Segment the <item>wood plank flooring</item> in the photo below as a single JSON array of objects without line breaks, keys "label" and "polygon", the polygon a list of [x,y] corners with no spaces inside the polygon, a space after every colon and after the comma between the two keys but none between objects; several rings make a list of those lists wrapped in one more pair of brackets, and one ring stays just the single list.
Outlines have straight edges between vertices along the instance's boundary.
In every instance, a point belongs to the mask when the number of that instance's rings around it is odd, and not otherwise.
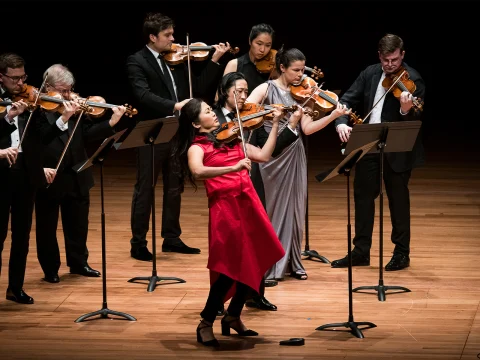
[{"label": "wood plank flooring", "polygon": [[[36,258],[35,223],[32,230],[25,289],[35,300],[35,305],[21,305],[4,299],[7,278],[10,237],[6,240],[3,255],[4,267],[0,282],[0,359],[185,359],[189,358],[252,359],[477,359],[480,352],[480,264],[478,260],[480,231],[480,170],[478,164],[479,151],[472,145],[448,146],[441,138],[426,144],[428,162],[424,167],[414,170],[410,183],[412,221],[411,267],[404,271],[384,273],[385,285],[405,286],[412,292],[396,294],[387,291],[386,302],[379,301],[375,292],[353,294],[353,320],[373,322],[378,327],[362,331],[366,338],[358,339],[345,328],[329,331],[314,330],[321,325],[348,321],[348,286],[346,269],[333,269],[327,264],[310,260],[303,261],[309,276],[307,282],[288,278],[277,286],[266,290],[266,297],[280,309],[276,313],[245,308],[243,318],[246,324],[260,333],[258,338],[224,337],[220,335],[220,323],[215,323],[214,330],[221,344],[221,350],[212,350],[196,343],[195,330],[210,287],[206,268],[208,212],[205,191],[201,184],[197,192],[188,186],[182,199],[182,238],[188,245],[201,248],[201,255],[187,255],[157,252],[158,276],[175,276],[187,280],[184,284],[162,282],[153,292],[147,292],[147,283],[128,283],[131,277],[152,275],[152,264],[130,258],[130,204],[135,175],[134,151],[124,150],[110,154],[104,167],[105,181],[107,280],[107,297],[109,309],[130,314],[138,320],[97,319],[75,324],[77,317],[102,308],[102,280],[69,274],[65,262],[61,222],[57,231],[63,260],[59,284],[50,284],[41,280],[43,274]],[[317,182],[313,175],[336,165],[341,159],[337,142],[330,137],[332,129],[311,136],[309,142],[309,246],[330,260],[343,257],[347,250],[347,219],[346,178],[341,175],[324,183]],[[91,192],[90,229],[88,243],[90,253],[89,264],[101,271],[100,172],[95,168],[96,185]],[[378,235],[378,205],[370,267],[353,268],[353,286],[377,285],[379,276]],[[393,247],[390,238],[391,223],[385,194],[384,219],[384,265],[390,258]],[[160,230],[162,189],[160,180],[157,189],[157,246],[161,248]],[[305,337],[305,345],[300,347],[279,346],[279,341],[293,337]],[[352,195],[352,226],[354,218]]]}]

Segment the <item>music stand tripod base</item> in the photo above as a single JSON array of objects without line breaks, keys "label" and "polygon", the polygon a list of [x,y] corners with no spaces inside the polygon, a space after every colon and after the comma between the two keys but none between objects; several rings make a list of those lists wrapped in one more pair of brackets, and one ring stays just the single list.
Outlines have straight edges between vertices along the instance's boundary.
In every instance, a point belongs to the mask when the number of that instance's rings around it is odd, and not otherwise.
[{"label": "music stand tripod base", "polygon": [[357,287],[352,290],[354,292],[363,292],[367,290],[373,290],[377,292],[378,294],[378,300],[381,301],[385,301],[386,299],[386,291],[391,290],[399,290],[394,292],[395,293],[407,292],[411,292],[411,290],[405,287],[399,286],[385,286],[382,279],[379,280],[379,285],[369,286],[363,286]]},{"label": "music stand tripod base", "polygon": [[306,260],[310,260],[317,259],[321,261],[319,262],[327,263],[327,264],[331,263],[328,259],[321,255],[315,250],[304,250],[301,254],[301,255],[306,257],[305,261]]},{"label": "music stand tripod base", "polygon": [[[350,322],[338,323],[333,323],[320,326],[315,329],[318,330],[326,330],[330,328],[334,328],[333,329],[328,331],[335,331],[335,328],[339,328],[343,327],[345,328],[349,328],[351,333],[358,338],[364,338],[362,331],[367,329],[376,327],[377,326],[373,323],[369,322],[362,322],[348,321]],[[359,327],[361,326],[366,326],[361,329]]]},{"label": "music stand tripod base", "polygon": [[152,272],[152,276],[146,277],[148,276],[142,277],[135,277],[127,281],[132,283],[138,281],[148,281],[147,291],[150,292],[154,291],[159,282],[166,281],[175,281],[179,283],[185,283],[186,281],[180,278],[174,277],[163,277],[157,276],[156,271]]}]

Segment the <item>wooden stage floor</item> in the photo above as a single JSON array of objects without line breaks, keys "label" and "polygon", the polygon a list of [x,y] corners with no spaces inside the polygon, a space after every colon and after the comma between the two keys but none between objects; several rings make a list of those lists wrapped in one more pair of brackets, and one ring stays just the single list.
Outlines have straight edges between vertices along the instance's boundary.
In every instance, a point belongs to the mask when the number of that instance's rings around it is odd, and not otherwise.
[{"label": "wooden stage floor", "polygon": [[[414,171],[411,180],[411,210],[412,218],[411,267],[403,271],[384,273],[385,285],[405,286],[412,292],[395,294],[387,292],[386,301],[379,301],[375,292],[353,294],[353,320],[373,322],[377,327],[363,331],[364,339],[358,339],[343,327],[333,331],[316,331],[316,327],[324,324],[348,321],[348,286],[346,269],[332,269],[328,264],[309,260],[303,261],[309,276],[307,282],[288,277],[276,287],[266,289],[266,297],[280,309],[276,313],[245,308],[243,318],[246,324],[260,333],[259,338],[224,337],[220,335],[220,323],[215,323],[214,330],[221,344],[221,350],[213,350],[196,343],[195,330],[209,290],[207,263],[207,234],[208,212],[205,191],[201,183],[196,193],[188,186],[183,197],[181,218],[182,238],[188,245],[201,248],[201,255],[187,255],[157,252],[158,276],[175,276],[187,280],[184,284],[162,283],[152,292],[147,292],[147,283],[128,283],[130,277],[151,275],[152,264],[130,258],[130,208],[135,172],[133,151],[127,150],[112,153],[105,164],[107,284],[108,308],[133,315],[138,320],[97,319],[75,324],[77,317],[102,308],[102,279],[69,275],[65,262],[61,223],[58,232],[62,256],[59,285],[42,282],[43,273],[36,258],[35,223],[32,230],[25,289],[35,300],[35,305],[22,305],[6,300],[3,295],[7,285],[7,264],[10,247],[10,234],[3,250],[4,271],[0,279],[0,359],[176,359],[199,358],[238,359],[388,359],[477,359],[480,355],[480,264],[478,260],[480,231],[480,185],[479,152],[471,143],[460,146],[449,146],[447,136],[426,142],[428,164]],[[309,238],[311,247],[330,260],[343,257],[347,250],[347,210],[345,177],[339,176],[324,183],[315,182],[314,175],[337,164],[341,159],[337,142],[327,137],[333,133],[332,129],[311,136],[309,151]],[[89,240],[90,266],[101,271],[101,232],[99,172],[96,168],[96,186],[92,189]],[[377,285],[379,276],[378,235],[378,214],[377,210],[371,266],[353,269],[353,286]],[[387,198],[385,194],[384,221],[384,265],[390,259],[392,248]],[[305,337],[305,345],[298,347],[279,346],[279,341],[293,337]],[[162,181],[157,190],[158,249],[161,245],[160,229]]]}]

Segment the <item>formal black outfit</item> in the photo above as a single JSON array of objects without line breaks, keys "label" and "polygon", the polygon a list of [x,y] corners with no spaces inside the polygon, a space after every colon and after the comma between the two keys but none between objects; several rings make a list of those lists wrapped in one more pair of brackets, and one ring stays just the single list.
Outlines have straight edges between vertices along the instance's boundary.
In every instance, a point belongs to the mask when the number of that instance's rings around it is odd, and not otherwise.
[{"label": "formal black outfit", "polygon": [[[7,299],[28,303],[33,303],[33,299],[24,294],[22,289],[24,282],[33,212],[35,191],[39,186],[44,186],[46,182],[41,163],[41,155],[42,147],[37,133],[36,133],[30,124],[21,147],[22,151],[18,153],[16,162],[10,168],[7,159],[0,159],[0,273],[2,268],[1,259],[1,254],[8,232],[9,223],[11,214],[11,248],[9,262],[9,273]],[[0,138],[0,148],[4,149],[12,146],[11,134],[17,129],[16,125],[7,123],[3,114],[0,118],[1,125]],[[19,138],[21,139],[29,114],[28,110],[18,116],[18,122]],[[1,95],[5,99],[11,98],[7,92]]]},{"label": "formal black outfit", "polygon": [[[420,133],[411,152],[385,153],[383,180],[388,198],[392,225],[391,241],[395,244],[394,254],[398,254],[408,257],[410,252],[410,201],[408,184],[412,169],[424,163],[424,153]],[[354,184],[355,218],[355,236],[353,240],[354,248],[352,252],[353,259],[361,259],[362,265],[367,265],[369,261],[375,210],[375,200],[379,194],[379,182],[380,160],[379,154],[367,154],[356,164]],[[365,115],[373,108],[376,91],[383,72],[380,63],[368,67],[362,71],[354,83],[341,97],[340,102],[353,109],[363,108]],[[415,120],[421,120],[420,113],[415,112],[413,107],[405,116],[400,113],[400,102],[390,91],[385,97],[381,114],[381,122],[391,122]],[[415,81],[416,89],[413,95],[423,99],[425,92],[425,84],[419,73],[404,62],[403,65],[408,72],[411,80]],[[347,124],[348,120],[347,116],[342,116],[335,120],[336,127],[340,124]],[[364,123],[369,123],[370,117]]]},{"label": "formal black outfit", "polygon": [[[174,104],[190,97],[189,90],[188,69],[186,64],[181,64],[174,66],[167,65],[161,60],[163,71],[153,53],[146,47],[127,58],[127,72],[131,90],[133,95],[132,103],[138,110],[138,120],[150,120],[174,115]],[[172,143],[155,144],[154,155],[155,160],[154,171],[155,182],[162,171],[164,188],[161,235],[164,239],[162,247],[163,251],[177,251],[171,249],[181,244],[185,247],[179,238],[181,234],[180,219],[181,195],[183,188],[182,183],[178,177],[171,169],[170,151]],[[132,237],[131,242],[132,252],[147,246],[146,235],[149,229],[152,200],[152,180],[151,149],[147,146],[137,148],[137,171],[132,203],[131,218]],[[216,83],[221,76],[223,70],[221,66],[209,60],[208,63],[198,76],[192,73],[192,89],[195,95],[201,93],[203,89],[211,88],[212,82]]]},{"label": "formal black outfit", "polygon": [[[77,174],[72,167],[88,159],[86,148],[86,141],[101,140],[113,134],[114,130],[107,121],[93,122],[91,118],[84,115],[75,131],[52,184],[47,188],[42,188],[37,191],[35,204],[36,226],[37,257],[47,279],[57,274],[61,264],[57,235],[58,218],[60,210],[62,220],[67,264],[71,272],[83,274],[83,270],[87,265],[88,253],[87,244],[90,200],[89,191],[95,185],[91,167]],[[63,131],[57,126],[55,131],[49,136],[42,138],[45,145],[43,167],[55,169],[75,126],[77,116],[73,115],[68,122],[68,129]],[[39,128],[48,128],[55,124],[59,117],[59,113],[49,113],[41,111],[36,123]],[[97,275],[93,273],[89,276],[99,276],[98,271]]]},{"label": "formal black outfit", "polygon": [[[250,59],[248,52],[237,59],[237,72],[241,72],[245,77],[250,91],[251,91],[268,80],[270,74],[260,73],[256,68],[255,64]],[[251,174],[251,179],[255,189],[265,209],[266,208],[266,204],[264,187],[258,163],[252,163]],[[249,139],[249,143],[255,146],[258,146],[258,141],[257,139],[258,129],[253,131]]]}]

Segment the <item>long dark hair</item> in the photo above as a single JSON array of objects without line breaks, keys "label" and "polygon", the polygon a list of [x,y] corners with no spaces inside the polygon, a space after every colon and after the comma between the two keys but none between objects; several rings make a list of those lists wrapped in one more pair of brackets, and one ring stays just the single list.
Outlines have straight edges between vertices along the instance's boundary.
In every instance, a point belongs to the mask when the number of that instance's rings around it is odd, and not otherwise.
[{"label": "long dark hair", "polygon": [[218,99],[216,103],[216,107],[219,108],[224,107],[228,98],[228,92],[235,84],[237,80],[246,80],[244,74],[240,72],[232,72],[223,76],[218,86]]},{"label": "long dark hair", "polygon": [[201,133],[191,124],[193,123],[198,124],[201,111],[202,100],[197,98],[192,98],[189,102],[184,105],[181,110],[181,114],[179,118],[179,126],[177,132],[172,140],[172,146],[171,153],[173,169],[172,169],[180,178],[182,183],[188,182],[197,190],[195,180],[188,166],[188,150],[192,144],[196,135],[203,135],[217,146],[219,144],[216,138],[216,132],[208,133]]}]

